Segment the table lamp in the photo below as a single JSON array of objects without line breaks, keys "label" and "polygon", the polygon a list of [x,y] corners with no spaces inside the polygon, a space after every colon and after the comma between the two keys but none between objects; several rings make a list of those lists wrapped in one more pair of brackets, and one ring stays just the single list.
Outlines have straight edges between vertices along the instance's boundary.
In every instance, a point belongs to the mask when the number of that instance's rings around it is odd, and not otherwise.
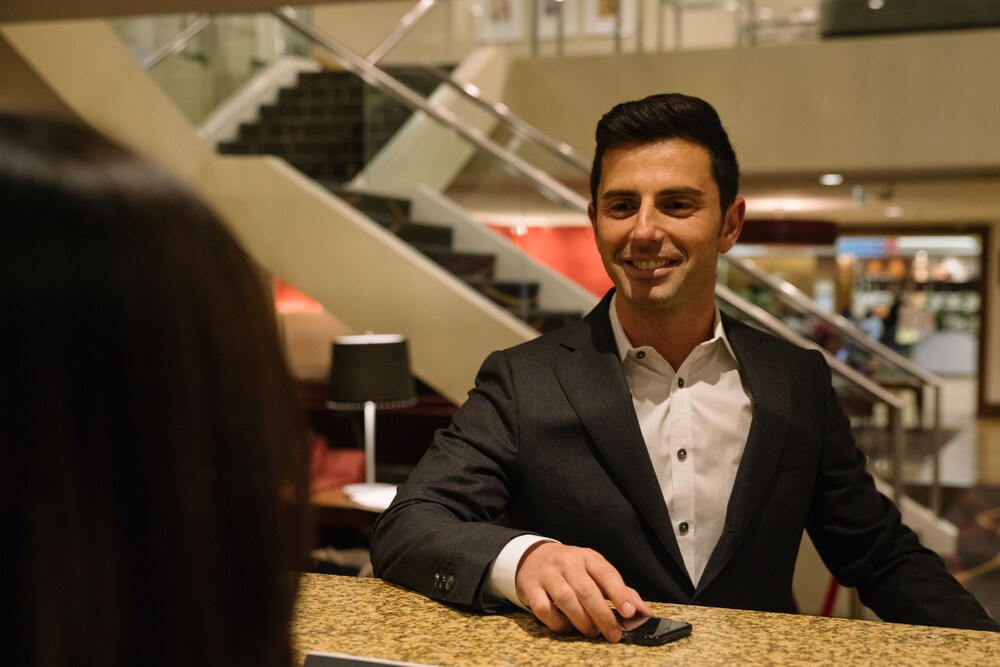
[{"label": "table lamp", "polygon": [[395,485],[375,483],[375,424],[376,408],[401,408],[413,406],[417,401],[414,384],[409,365],[407,342],[401,334],[369,334],[341,336],[334,339],[332,346],[332,361],[326,406],[332,410],[364,411],[365,483],[345,488],[345,493],[355,498],[376,496],[394,492]]}]

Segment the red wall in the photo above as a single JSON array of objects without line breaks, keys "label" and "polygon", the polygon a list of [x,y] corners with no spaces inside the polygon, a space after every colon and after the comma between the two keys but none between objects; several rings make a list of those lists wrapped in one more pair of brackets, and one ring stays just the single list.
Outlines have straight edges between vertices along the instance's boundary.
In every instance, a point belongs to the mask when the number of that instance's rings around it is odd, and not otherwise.
[{"label": "red wall", "polygon": [[508,226],[489,225],[496,231],[510,240],[528,254],[544,264],[570,278],[598,296],[602,296],[613,286],[605,271],[595,244],[593,233],[591,227],[528,227],[524,236],[517,236]]}]

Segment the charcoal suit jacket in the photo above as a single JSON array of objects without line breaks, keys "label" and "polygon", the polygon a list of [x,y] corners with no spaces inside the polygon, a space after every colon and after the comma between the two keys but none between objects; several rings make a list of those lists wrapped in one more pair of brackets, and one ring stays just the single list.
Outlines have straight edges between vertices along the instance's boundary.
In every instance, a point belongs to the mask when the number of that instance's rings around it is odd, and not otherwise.
[{"label": "charcoal suit jacket", "polygon": [[886,621],[995,630],[1000,628],[947,572],[939,556],[921,546],[913,532],[903,525],[895,505],[876,491],[831,385],[830,370],[821,354],[794,346],[728,318],[722,320],[752,404],[752,423],[729,502],[724,530],[696,587],[688,576],[635,413],[609,321],[610,292],[586,318],[535,340],[488,356],[477,377],[476,385],[448,428],[438,432],[429,450],[374,528],[370,551],[376,575],[450,604],[485,612],[509,610],[484,598],[486,576],[494,559],[510,538],[530,532],[600,552],[646,600],[782,612],[793,612],[792,577],[803,529],[807,530],[827,566],[842,584],[858,588],[862,601]]}]

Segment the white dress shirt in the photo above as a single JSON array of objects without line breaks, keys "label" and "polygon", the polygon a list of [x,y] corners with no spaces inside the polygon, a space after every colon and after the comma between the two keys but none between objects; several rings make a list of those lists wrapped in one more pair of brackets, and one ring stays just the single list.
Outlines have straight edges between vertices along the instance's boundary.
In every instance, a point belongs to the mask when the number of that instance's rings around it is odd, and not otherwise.
[{"label": "white dress shirt", "polygon": [[[725,524],[727,507],[751,423],[752,405],[739,377],[738,364],[724,332],[719,311],[715,310],[713,337],[697,346],[676,370],[651,346],[633,347],[623,330],[616,309],[617,295],[613,295],[610,307],[611,325],[640,428],[669,512],[684,564],[693,583],[697,585]],[[494,563],[487,581],[487,593],[524,607],[517,595],[514,583],[517,568],[524,553],[534,543],[551,540],[542,536],[526,535],[514,539],[505,546]]]}]

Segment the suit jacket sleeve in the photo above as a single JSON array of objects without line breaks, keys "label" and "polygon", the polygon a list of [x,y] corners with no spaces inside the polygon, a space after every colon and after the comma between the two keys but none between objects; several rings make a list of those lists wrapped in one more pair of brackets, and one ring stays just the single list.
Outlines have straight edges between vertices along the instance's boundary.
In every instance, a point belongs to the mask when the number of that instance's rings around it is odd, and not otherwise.
[{"label": "suit jacket sleeve", "polygon": [[481,611],[491,612],[514,609],[509,603],[483,602],[486,576],[493,561],[506,543],[523,532],[502,526],[511,487],[514,464],[518,453],[516,397],[506,353],[496,351],[485,360],[469,398],[456,414],[449,428],[438,432],[430,448],[373,528],[371,554],[375,575],[413,589],[435,599]]},{"label": "suit jacket sleeve", "polygon": [[920,545],[917,536],[901,522],[899,511],[891,501],[877,491],[865,468],[865,457],[854,445],[849,423],[834,393],[827,364],[821,361],[827,388],[824,419],[824,440],[814,496],[808,518],[807,529],[824,562],[842,584],[857,588],[861,600],[884,620],[913,624],[999,631],[1000,625],[991,619],[976,599],[949,574],[939,556]]}]

